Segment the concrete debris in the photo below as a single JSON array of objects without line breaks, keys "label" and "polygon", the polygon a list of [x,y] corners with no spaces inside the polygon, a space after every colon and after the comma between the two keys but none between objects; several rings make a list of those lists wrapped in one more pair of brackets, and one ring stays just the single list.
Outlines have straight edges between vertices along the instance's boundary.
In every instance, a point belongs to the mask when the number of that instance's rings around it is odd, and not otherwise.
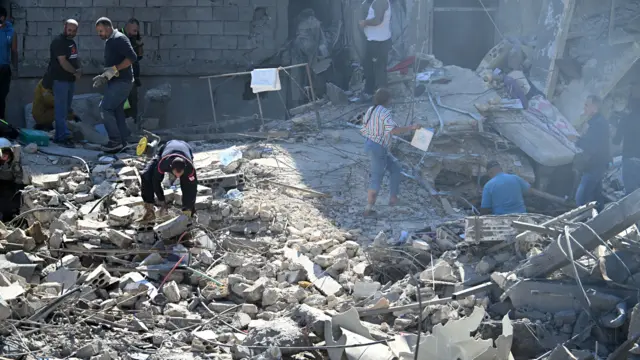
[{"label": "concrete debris", "polygon": [[[434,56],[420,53],[420,74],[391,72],[389,84],[395,95],[416,100],[394,106],[394,119],[407,118],[436,133],[426,153],[397,138],[392,153],[405,172],[398,205],[378,208],[378,218],[361,217],[368,186],[359,127],[363,110],[348,97],[355,93],[327,83],[326,100],[297,108],[291,121],[266,121],[260,134],[287,133],[282,139],[242,143],[254,131],[217,137],[220,142],[191,141],[199,181],[193,217],[181,213],[182,193],[179,182],[168,173],[162,185],[169,209],[167,216],[145,224],[136,221],[144,212],[139,175],[146,162],[128,149],[112,157],[97,153],[84,157],[89,171],[74,158],[46,156],[47,167],[56,160],[65,170],[33,175],[21,193],[21,214],[0,224],[0,329],[4,337],[0,357],[32,350],[53,358],[109,359],[128,358],[196,358],[202,352],[213,358],[257,359],[300,358],[319,354],[331,360],[383,359],[443,359],[584,358],[607,355],[632,342],[631,353],[640,352],[636,335],[639,326],[637,283],[640,279],[639,235],[635,224],[640,220],[640,192],[635,192],[597,212],[595,203],[574,209],[554,187],[575,155],[575,129],[549,100],[533,96],[516,108],[497,71],[499,59],[486,59],[478,72],[454,66],[443,66]],[[551,196],[526,197],[528,215],[477,215],[476,208],[482,197],[477,188],[489,160],[498,160],[506,172],[516,173]],[[506,61],[515,64],[526,54],[510,39],[494,51]],[[145,100],[157,106],[172,98],[169,85],[147,91]],[[545,43],[565,32],[564,24],[554,23],[537,42]],[[538,53],[535,63],[555,71],[554,62]],[[556,74],[533,80],[553,90]],[[35,161],[44,155],[31,148],[22,155]],[[331,124],[330,130],[316,129],[317,116]],[[607,179],[612,197],[622,192]],[[342,123],[344,114],[355,114],[348,124]],[[416,79],[419,89],[405,89]]]}]

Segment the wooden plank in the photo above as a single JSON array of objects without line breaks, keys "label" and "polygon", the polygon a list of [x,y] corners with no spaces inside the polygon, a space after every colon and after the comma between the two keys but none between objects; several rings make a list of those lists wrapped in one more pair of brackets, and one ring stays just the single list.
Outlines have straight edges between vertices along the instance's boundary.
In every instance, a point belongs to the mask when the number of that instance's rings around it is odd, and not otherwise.
[{"label": "wooden plank", "polygon": [[536,51],[533,57],[530,80],[533,84],[549,98],[553,96],[555,89],[558,73],[558,69],[556,65],[556,59],[562,58],[565,50],[567,38],[575,7],[576,0],[544,0],[538,23],[536,34]]}]

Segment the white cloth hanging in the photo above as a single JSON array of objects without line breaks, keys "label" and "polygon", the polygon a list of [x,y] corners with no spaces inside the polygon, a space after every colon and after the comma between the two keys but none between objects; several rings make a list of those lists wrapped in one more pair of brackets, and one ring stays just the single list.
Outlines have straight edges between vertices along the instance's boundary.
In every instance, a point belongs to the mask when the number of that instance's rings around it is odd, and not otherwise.
[{"label": "white cloth hanging", "polygon": [[266,69],[254,69],[251,73],[251,86],[253,93],[257,93],[269,91],[277,91],[281,90],[281,85],[278,68],[268,68]]}]

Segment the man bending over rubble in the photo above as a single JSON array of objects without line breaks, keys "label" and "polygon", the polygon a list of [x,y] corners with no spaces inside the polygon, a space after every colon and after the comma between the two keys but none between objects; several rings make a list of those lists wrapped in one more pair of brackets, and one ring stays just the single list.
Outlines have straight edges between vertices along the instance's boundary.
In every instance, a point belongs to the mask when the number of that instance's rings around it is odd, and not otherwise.
[{"label": "man bending over rubble", "polygon": [[381,187],[385,172],[388,171],[390,180],[390,196],[389,205],[393,206],[397,204],[401,175],[401,167],[394,159],[391,154],[389,148],[391,144],[391,136],[397,134],[419,129],[421,125],[413,125],[406,127],[398,127],[396,123],[392,120],[391,112],[388,108],[391,102],[391,94],[387,89],[381,88],[374,94],[374,106],[370,107],[364,116],[361,132],[366,138],[365,145],[365,151],[369,156],[371,161],[370,178],[370,182],[368,192],[368,203],[363,216],[370,216],[375,215],[372,209],[375,204],[378,193]]},{"label": "man bending over rubble", "polygon": [[487,170],[488,174],[491,179],[485,184],[482,195],[481,207],[480,211],[482,215],[492,214],[495,215],[500,215],[526,213],[526,208],[524,200],[524,193],[527,193],[531,187],[525,180],[516,175],[504,173],[500,165],[497,161],[489,161],[487,165]]},{"label": "man bending over rubble", "polygon": [[155,219],[154,208],[155,199],[154,194],[158,198],[161,216],[166,215],[168,208],[165,198],[162,183],[165,173],[170,171],[175,177],[180,179],[180,185],[182,193],[182,210],[184,214],[190,217],[195,211],[195,203],[197,191],[197,183],[196,172],[193,162],[193,153],[191,148],[186,142],[178,140],[170,140],[166,144],[159,148],[158,153],[146,166],[141,175],[141,194],[144,202],[145,212],[139,222],[147,222]]}]

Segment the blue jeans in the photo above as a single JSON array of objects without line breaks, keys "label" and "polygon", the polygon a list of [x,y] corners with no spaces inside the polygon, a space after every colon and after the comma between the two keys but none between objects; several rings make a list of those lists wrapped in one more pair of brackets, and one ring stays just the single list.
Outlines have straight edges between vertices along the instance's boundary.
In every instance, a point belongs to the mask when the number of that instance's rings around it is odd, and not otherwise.
[{"label": "blue jeans", "polygon": [[631,193],[640,188],[640,158],[622,158],[622,179],[626,195]]},{"label": "blue jeans", "polygon": [[108,83],[102,100],[100,104],[101,113],[104,124],[111,142],[119,143],[126,145],[130,133],[127,127],[124,106],[134,83],[127,81],[123,81],[113,80]]},{"label": "blue jeans", "polygon": [[402,170],[400,166],[391,156],[387,148],[369,139],[367,139],[365,143],[365,152],[369,155],[371,162],[369,190],[379,192],[381,187],[385,172],[389,171],[390,189],[390,196],[394,197],[398,196]]},{"label": "blue jeans", "polygon": [[602,181],[604,176],[604,172],[598,171],[594,171],[592,172],[586,172],[582,174],[581,180],[576,193],[575,199],[578,206],[581,206],[594,201],[602,201]]},{"label": "blue jeans", "polygon": [[55,132],[54,141],[63,141],[71,135],[66,123],[67,118],[72,102],[75,90],[75,82],[71,82],[55,80],[53,82],[54,106],[55,121],[54,124]]}]

